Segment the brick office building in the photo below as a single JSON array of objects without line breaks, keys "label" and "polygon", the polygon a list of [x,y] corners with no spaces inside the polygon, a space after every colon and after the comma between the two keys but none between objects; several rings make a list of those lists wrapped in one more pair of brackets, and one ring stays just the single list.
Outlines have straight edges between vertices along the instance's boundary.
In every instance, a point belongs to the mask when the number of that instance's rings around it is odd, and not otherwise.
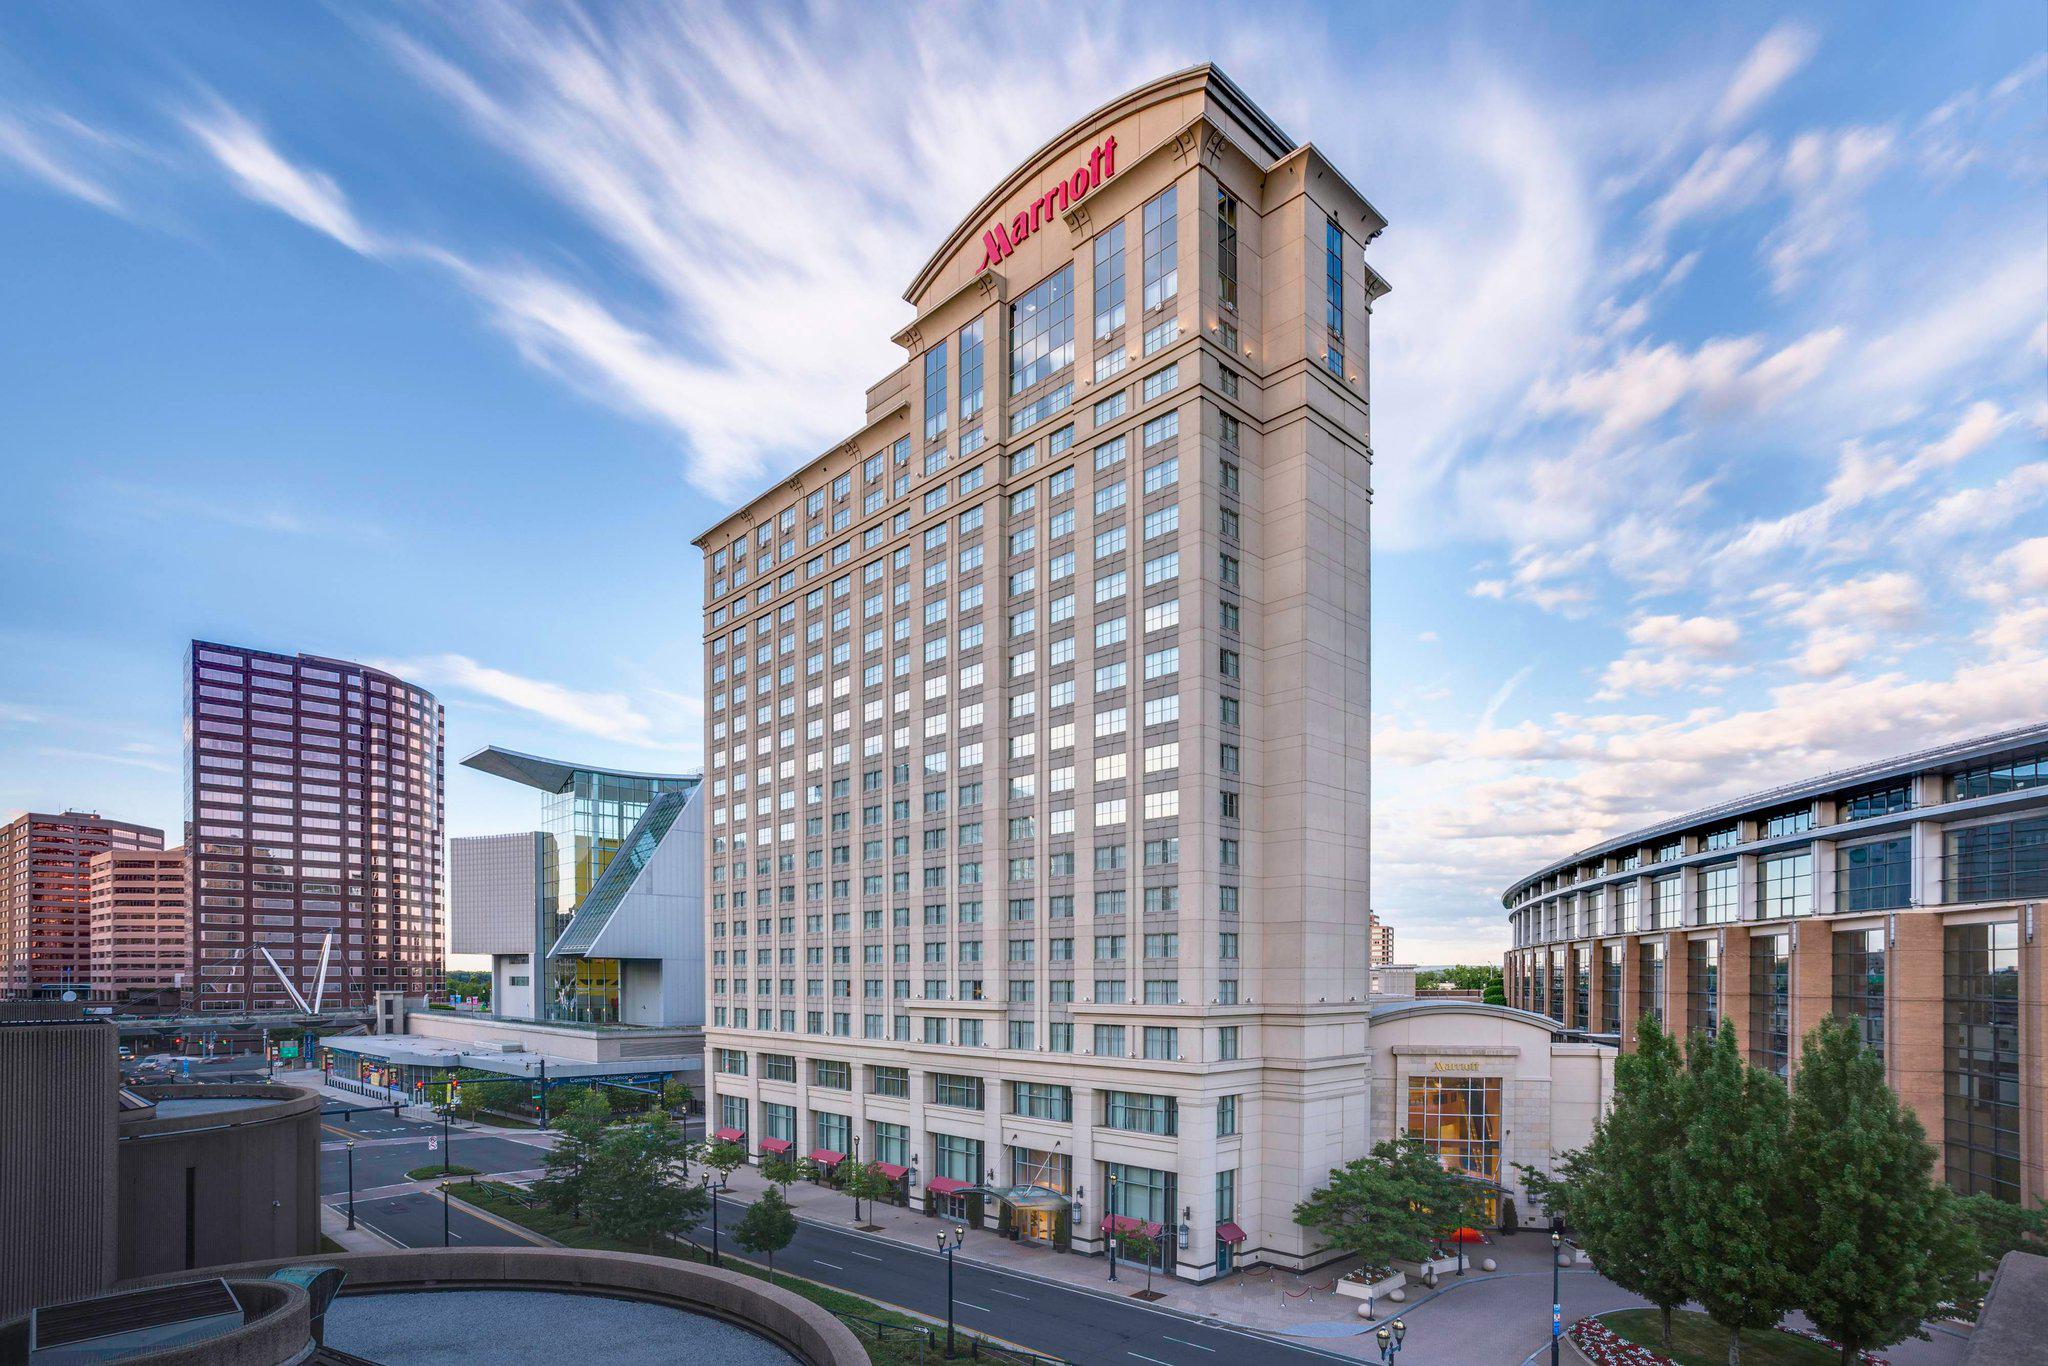
[{"label": "brick office building", "polygon": [[92,985],[91,870],[94,857],[110,851],[161,851],[164,832],[151,827],[103,818],[95,813],[69,811],[56,814],[26,813],[0,827],[0,997],[73,991],[84,997]]}]

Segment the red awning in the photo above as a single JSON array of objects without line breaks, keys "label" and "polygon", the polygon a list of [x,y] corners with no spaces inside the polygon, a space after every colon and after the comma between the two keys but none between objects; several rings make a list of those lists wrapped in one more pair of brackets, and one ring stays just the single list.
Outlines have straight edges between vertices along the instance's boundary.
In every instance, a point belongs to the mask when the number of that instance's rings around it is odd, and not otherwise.
[{"label": "red awning", "polygon": [[793,1145],[792,1141],[776,1138],[764,1138],[759,1145],[762,1152],[773,1155],[780,1155],[789,1151]]},{"label": "red awning", "polygon": [[721,1142],[742,1142],[745,1136],[743,1131],[728,1127],[723,1127],[713,1131],[711,1136],[715,1140]]},{"label": "red awning", "polygon": [[969,1183],[942,1177],[933,1177],[928,1184],[928,1189],[931,1193],[939,1195],[950,1195],[972,1189]]},{"label": "red awning", "polygon": [[1216,1241],[1220,1243],[1240,1243],[1244,1241],[1244,1231],[1235,1224],[1224,1223],[1216,1225]]},{"label": "red awning", "polygon": [[829,1166],[836,1165],[844,1160],[845,1154],[820,1147],[813,1149],[808,1155],[810,1161]]},{"label": "red awning", "polygon": [[1467,1227],[1462,1227],[1451,1232],[1448,1239],[1455,1243],[1467,1243],[1482,1244],[1487,1242],[1486,1235],[1478,1229]]},{"label": "red awning", "polygon": [[887,1163],[878,1162],[874,1165],[885,1177],[892,1181],[899,1181],[908,1175],[909,1168]]},{"label": "red awning", "polygon": [[1102,1225],[1103,1231],[1121,1234],[1142,1232],[1148,1237],[1158,1237],[1162,1231],[1162,1225],[1155,1223],[1149,1223],[1132,1216],[1110,1215],[1104,1218]]}]

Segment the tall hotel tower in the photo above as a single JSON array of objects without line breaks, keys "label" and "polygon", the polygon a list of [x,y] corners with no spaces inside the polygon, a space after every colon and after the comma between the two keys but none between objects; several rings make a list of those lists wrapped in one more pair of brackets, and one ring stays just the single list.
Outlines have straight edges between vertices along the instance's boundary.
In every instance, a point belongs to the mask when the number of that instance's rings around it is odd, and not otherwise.
[{"label": "tall hotel tower", "polygon": [[206,1011],[293,1010],[302,1004],[359,1008],[381,988],[437,996],[443,993],[442,943],[444,716],[432,694],[383,672],[350,662],[193,641],[186,666],[186,846],[192,897],[196,1005]]},{"label": "tall hotel tower", "polygon": [[1202,66],[1137,88],[1058,134],[975,206],[910,285],[904,364],[868,391],[866,426],[705,533],[710,1126],[756,1153],[786,1151],[887,1163],[903,1201],[947,1219],[1080,1254],[1103,1252],[1108,1229],[1151,1233],[1164,1271],[1207,1280],[1244,1258],[1297,1267],[1322,1259],[1290,1211],[1338,1163],[1363,1154],[1368,1130],[1368,320],[1386,284],[1364,261],[1385,220],[1313,146],[1292,141],[1217,69]]}]

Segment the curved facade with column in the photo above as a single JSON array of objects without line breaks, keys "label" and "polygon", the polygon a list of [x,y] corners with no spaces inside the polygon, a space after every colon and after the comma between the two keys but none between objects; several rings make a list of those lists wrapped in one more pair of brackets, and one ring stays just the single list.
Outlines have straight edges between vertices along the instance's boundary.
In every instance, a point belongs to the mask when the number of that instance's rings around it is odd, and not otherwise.
[{"label": "curved facade with column", "polygon": [[1731,1022],[1748,1057],[1796,1084],[1798,1039],[1829,1013],[1850,1017],[1884,1060],[1888,1081],[1921,1120],[1938,1151],[1940,1169],[1956,1188],[2039,1205],[2048,1186],[2048,950],[2040,920],[2048,906],[2048,722],[1819,776],[1628,833],[1560,859],[1506,889],[1513,945],[1504,960],[1509,1003],[1632,1047],[1639,1018],[1648,1013],[1682,1035]]}]

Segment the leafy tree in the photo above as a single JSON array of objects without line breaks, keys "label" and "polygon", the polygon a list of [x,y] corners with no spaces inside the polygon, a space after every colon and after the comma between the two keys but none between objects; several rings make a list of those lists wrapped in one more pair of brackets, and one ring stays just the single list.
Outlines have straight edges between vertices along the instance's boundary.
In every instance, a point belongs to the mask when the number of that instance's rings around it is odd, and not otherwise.
[{"label": "leafy tree", "polygon": [[1924,1334],[1919,1325],[1953,1296],[1958,1282],[1973,1279],[1980,1261],[1968,1238],[1947,1237],[1959,1218],[1954,1195],[1931,1179],[1934,1153],[1918,1120],[1885,1084],[1882,1061],[1864,1049],[1854,1027],[1839,1017],[1828,1017],[1804,1038],[1792,1107],[1787,1169],[1791,1198],[1786,1262],[1800,1269],[1799,1304],[1820,1331],[1840,1343],[1843,1366],[1853,1366],[1860,1352]]},{"label": "leafy tree", "polygon": [[1158,1247],[1155,1240],[1141,1230],[1118,1231],[1114,1236],[1119,1249],[1124,1257],[1131,1261],[1143,1263],[1146,1271],[1145,1293],[1149,1296],[1151,1292],[1154,1263],[1158,1258]]},{"label": "leafy tree", "polygon": [[1455,965],[1446,968],[1425,970],[1417,974],[1416,985],[1418,989],[1443,986],[1464,990],[1483,991],[1489,983],[1500,980],[1501,974],[1499,968],[1483,965]]},{"label": "leafy tree", "polygon": [[704,1165],[718,1172],[722,1183],[736,1168],[747,1161],[745,1148],[733,1142],[714,1141],[700,1147],[697,1153],[698,1160]]},{"label": "leafy tree", "polygon": [[558,1139],[543,1158],[544,1175],[534,1182],[533,1190],[555,1211],[579,1217],[590,1190],[592,1171],[611,1112],[610,1103],[602,1091],[592,1087],[579,1093],[568,1109],[557,1118]]},{"label": "leafy tree", "polygon": [[1787,1260],[1793,1199],[1789,1178],[1788,1097],[1783,1081],[1745,1061],[1738,1051],[1732,1024],[1724,1020],[1716,1036],[1696,1035],[1689,1045],[1686,1082],[1678,1115],[1683,1135],[1680,1155],[1682,1178],[1669,1193],[1665,1213],[1679,1239],[1681,1267],[1693,1295],[1714,1322],[1728,1331],[1728,1366],[1740,1366],[1742,1330],[1770,1330],[1799,1299],[1800,1277]]},{"label": "leafy tree", "polygon": [[690,1087],[679,1079],[671,1078],[661,1088],[661,1103],[672,1112],[679,1115],[686,1113],[694,1097]]},{"label": "leafy tree", "polygon": [[1472,1184],[1445,1170],[1439,1158],[1419,1139],[1405,1138],[1376,1144],[1370,1155],[1331,1171],[1329,1183],[1294,1208],[1294,1222],[1314,1230],[1328,1245],[1360,1255],[1369,1266],[1380,1268],[1395,1260],[1426,1260],[1439,1234],[1467,1222],[1476,1212],[1482,1194]]},{"label": "leafy tree", "polygon": [[2039,1251],[2039,1243],[2048,1239],[2048,1206],[2026,1209],[1990,1195],[1954,1196],[1951,1202],[1954,1222],[1946,1231],[1947,1240],[1959,1245],[1949,1263],[1954,1273],[1948,1288],[1949,1300],[1964,1315],[1973,1317],[1980,1308],[1987,1288],[1984,1280],[2008,1251],[2020,1250]]},{"label": "leafy tree", "polygon": [[449,995],[467,998],[479,998],[486,1009],[490,1005],[492,977],[491,972],[479,970],[451,970],[446,973],[446,987]]},{"label": "leafy tree", "polygon": [[1680,1257],[1683,1249],[1668,1207],[1675,1191],[1686,1183],[1679,1168],[1681,1133],[1676,1123],[1685,1086],[1677,1042],[1649,1015],[1640,1021],[1637,1050],[1616,1059],[1614,1101],[1585,1149],[1563,1155],[1551,1175],[1520,1168],[1528,1189],[1550,1214],[1563,1221],[1606,1278],[1655,1305],[1660,1311],[1663,1347],[1672,1350],[1671,1313],[1692,1296]]},{"label": "leafy tree", "polygon": [[808,1162],[791,1151],[766,1157],[761,1164],[761,1174],[769,1183],[786,1188],[797,1181],[807,1179]]},{"label": "leafy tree", "polygon": [[1482,990],[1482,1002],[1486,1004],[1507,1005],[1504,986],[1504,979],[1497,976],[1489,981]]},{"label": "leafy tree", "polygon": [[749,1207],[733,1230],[732,1237],[746,1251],[766,1255],[770,1283],[773,1284],[773,1258],[775,1253],[787,1247],[797,1233],[797,1219],[780,1190],[771,1184]]},{"label": "leafy tree", "polygon": [[687,1161],[690,1145],[680,1126],[665,1117],[656,1115],[631,1122],[612,1125],[601,1134],[586,1182],[584,1198],[596,1227],[612,1238],[653,1248],[661,1237],[688,1230],[709,1209],[705,1190],[687,1180]]},{"label": "leafy tree", "polygon": [[856,1201],[856,1218],[860,1218],[859,1205],[861,1201],[873,1202],[889,1198],[895,1185],[874,1162],[854,1162],[850,1160],[841,1164],[838,1178],[841,1188]]}]

